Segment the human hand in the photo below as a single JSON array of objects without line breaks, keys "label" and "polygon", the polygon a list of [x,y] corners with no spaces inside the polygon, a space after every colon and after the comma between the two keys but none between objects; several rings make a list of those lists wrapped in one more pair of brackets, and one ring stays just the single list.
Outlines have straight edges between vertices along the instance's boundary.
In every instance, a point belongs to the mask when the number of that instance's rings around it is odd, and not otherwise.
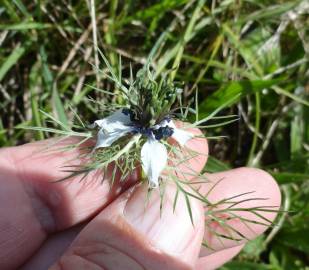
[{"label": "human hand", "polygon": [[[74,160],[75,152],[50,153],[41,151],[46,145],[46,141],[39,142],[0,150],[0,269],[41,270],[45,269],[58,270],[81,270],[85,269],[134,270],[144,269],[151,270],[172,269],[183,270],[206,270],[215,269],[229,260],[241,250],[245,241],[238,242],[226,239],[219,241],[205,225],[204,208],[198,200],[190,199],[194,225],[192,226],[183,196],[179,195],[175,213],[173,211],[173,202],[176,188],[171,185],[167,187],[161,217],[160,213],[160,197],[157,190],[153,191],[149,202],[146,203],[147,186],[135,184],[140,176],[133,174],[125,184],[119,184],[111,189],[107,180],[102,183],[92,174],[81,182],[76,179],[53,183],[65,175],[59,169],[69,160]],[[213,202],[252,191],[241,198],[245,201],[236,207],[280,206],[280,192],[276,183],[269,174],[257,169],[241,168],[208,175],[209,183],[201,184],[201,192],[205,194],[215,185],[214,189],[209,194],[208,199]],[[188,161],[187,165],[198,173],[204,167],[208,151],[206,140],[196,138],[188,142],[187,147],[204,154]],[[250,240],[265,231],[268,227],[258,224],[250,224],[250,229],[239,220],[233,220],[230,225]],[[245,212],[239,212],[242,217],[260,221],[257,217]],[[271,221],[275,218],[275,212],[266,212],[262,215]],[[209,243],[212,249],[200,248],[203,239]],[[220,230],[217,224],[211,224],[213,229]],[[268,198],[268,200],[249,200],[253,198]],[[191,131],[200,134],[198,130]]]}]

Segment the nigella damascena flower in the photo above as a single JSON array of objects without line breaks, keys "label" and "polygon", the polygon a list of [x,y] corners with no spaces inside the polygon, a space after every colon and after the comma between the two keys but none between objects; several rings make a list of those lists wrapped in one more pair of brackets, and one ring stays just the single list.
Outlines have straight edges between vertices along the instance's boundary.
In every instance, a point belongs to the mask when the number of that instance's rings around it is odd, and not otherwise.
[{"label": "nigella damascena flower", "polygon": [[97,126],[100,128],[97,137],[97,141],[94,149],[109,147],[116,141],[122,137],[129,134],[139,134],[147,137],[146,141],[142,147],[141,152],[141,161],[143,170],[147,176],[151,187],[157,187],[160,174],[167,164],[167,150],[164,144],[159,141],[171,137],[177,141],[179,145],[184,146],[188,140],[194,136],[191,133],[177,128],[171,119],[163,119],[160,123],[150,127],[146,127],[140,126],[134,119],[134,112],[126,108],[118,110],[109,116],[103,119],[95,121],[92,127]]}]

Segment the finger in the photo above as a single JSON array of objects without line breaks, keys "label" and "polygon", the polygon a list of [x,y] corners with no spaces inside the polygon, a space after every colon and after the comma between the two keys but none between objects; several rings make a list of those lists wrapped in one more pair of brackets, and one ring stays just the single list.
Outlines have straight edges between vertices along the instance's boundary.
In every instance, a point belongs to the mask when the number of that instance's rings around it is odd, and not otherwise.
[{"label": "finger", "polygon": [[199,259],[197,264],[195,270],[213,270],[217,269],[224,264],[229,261],[234,257],[240,252],[244,245],[240,245],[234,247],[219,251],[212,254]]},{"label": "finger", "polygon": [[[79,165],[81,161],[79,156],[82,152],[82,148],[78,148],[68,151],[59,151],[60,147],[64,147],[74,143],[80,142],[78,138],[70,138],[52,147],[59,150],[46,151],[46,147],[55,141],[53,140],[42,141],[8,149],[0,154],[0,158],[5,161],[0,166],[0,171],[5,176],[7,183],[5,185],[14,184],[20,188],[15,188],[12,192],[11,196],[18,196],[22,193],[25,201],[29,203],[45,232],[52,232],[64,229],[86,219],[96,212],[110,201],[126,187],[124,186],[117,187],[117,190],[111,190],[108,180],[108,175],[103,176],[102,172],[92,172],[81,182],[79,177],[75,177],[66,181],[56,182],[69,174],[63,171],[64,166]],[[128,180],[138,178],[134,173]],[[102,181],[103,177],[107,181]]]},{"label": "finger", "polygon": [[55,184],[54,181],[64,173],[59,172],[60,166],[70,159],[78,154],[77,152],[53,153],[41,152],[46,146],[46,140],[35,144],[31,144],[14,148],[7,148],[0,151],[0,203],[1,207],[0,224],[0,240],[1,245],[0,254],[0,269],[15,269],[19,266],[38,249],[48,234],[65,228],[86,219],[92,215],[111,200],[109,185],[106,183],[100,185],[98,181],[90,185],[86,186],[78,182],[70,182],[70,181]]},{"label": "finger", "polygon": [[147,202],[147,191],[145,186],[140,186],[128,191],[103,210],[81,233],[64,255],[50,270],[83,269],[116,269],[137,270],[141,269],[154,270],[168,269],[186,270],[193,269],[196,263],[204,231],[202,205],[196,200],[190,200],[194,226],[192,226],[186,207],[186,202],[183,196],[180,196],[174,213],[173,202],[175,194],[175,188],[168,186],[164,195],[162,212],[160,212],[160,194],[158,190],[154,190]]},{"label": "finger", "polygon": [[[54,183],[54,182],[68,175],[63,170],[63,165],[75,165],[80,163],[79,155],[82,150],[76,149],[64,152],[43,152],[47,145],[46,141],[39,142],[8,149],[4,156],[6,163],[5,167],[0,167],[0,171],[7,171],[13,173],[26,184],[26,189],[35,204],[38,202],[42,205],[33,207],[40,212],[35,214],[40,218],[42,215],[41,221],[47,231],[61,230],[68,227],[76,224],[86,219],[98,211],[130,186],[130,184],[138,179],[139,175],[135,173],[125,181],[112,190],[110,188],[110,183],[107,178],[102,182],[102,177],[109,178],[101,173],[91,173],[81,183],[77,177],[65,181]],[[206,139],[194,138],[187,143],[187,148],[193,151],[202,150],[206,153],[187,160],[187,166],[197,173],[201,171],[205,164],[206,160],[205,155],[208,151]],[[78,142],[78,138],[71,138],[62,142],[58,147]],[[201,135],[201,131],[197,129],[192,129],[189,131],[196,135]],[[45,213],[49,213],[48,217]],[[180,167],[179,171],[183,170]]]},{"label": "finger", "polygon": [[[176,153],[174,156],[175,160],[171,160],[170,164],[173,169],[173,174],[175,174],[178,179],[186,180],[188,181],[194,179],[203,169],[207,161],[209,150],[207,141],[200,129],[194,128],[186,129],[186,131],[190,132],[194,137],[186,143],[186,145],[182,147],[176,147]],[[180,128],[185,128],[185,124],[181,122],[176,122],[176,126]],[[171,141],[172,144],[175,144],[175,141]]]},{"label": "finger", "polygon": [[58,260],[65,251],[70,245],[86,224],[81,224],[68,229],[64,231],[59,232],[49,236],[36,253],[22,266],[17,269],[21,270],[45,270],[49,268],[54,262]]},{"label": "finger", "polygon": [[[267,173],[259,169],[247,168],[240,168],[232,170],[208,175],[210,182],[204,185],[203,190],[204,194],[210,193],[206,196],[211,203],[216,203],[226,199],[225,203],[221,203],[213,209],[213,216],[209,216],[210,212],[205,211],[206,224],[204,240],[211,248],[203,248],[200,256],[208,255],[214,252],[233,247],[246,242],[247,240],[252,239],[261,234],[270,226],[275,218],[281,202],[281,196],[279,188],[274,179]],[[213,217],[219,218],[220,220],[214,221]]]},{"label": "finger", "polygon": [[[76,178],[58,183],[54,182],[67,175],[61,171],[63,165],[80,163],[79,155],[80,149],[62,152],[46,152],[46,145],[52,141],[48,140],[17,147],[0,150],[0,203],[1,207],[0,224],[0,238],[2,245],[0,251],[0,258],[4,257],[0,262],[0,269],[14,269],[19,265],[37,249],[45,239],[47,234],[64,229],[86,220],[97,213],[139,178],[138,172],[133,173],[127,181],[121,185],[115,185],[112,190],[107,176],[105,181],[101,182],[103,175],[99,173],[90,173],[82,183]],[[63,146],[79,141],[75,138],[70,138],[69,141],[62,141]],[[12,256],[16,260],[11,260]]]},{"label": "finger", "polygon": [[[36,200],[45,200],[41,204],[51,208],[48,212],[52,212],[51,216],[55,219],[48,222],[45,213],[39,213],[38,216],[44,215],[44,224],[48,231],[54,231],[53,225],[58,229],[62,229],[73,225],[89,217],[89,214],[93,214],[119,194],[130,186],[124,183],[111,193],[110,184],[107,180],[102,183],[100,174],[90,174],[83,183],[77,182],[74,178],[64,182],[54,183],[56,181],[68,175],[63,170],[63,165],[74,165],[80,163],[79,157],[81,149],[73,149],[72,151],[60,152],[43,152],[48,144],[46,140],[13,148],[8,148],[4,157],[7,166],[0,168],[3,171],[10,170],[31,187],[27,191],[31,193]],[[186,147],[194,151],[201,150],[208,151],[206,139],[195,138],[189,141]],[[188,166],[193,168],[197,173],[201,171],[206,161],[205,154],[191,159],[187,161]],[[78,142],[78,138],[71,138],[62,142],[55,147],[63,147],[70,144]],[[69,218],[63,209],[64,206],[61,201],[71,203]],[[201,135],[201,131],[197,129],[192,129],[189,131],[196,135]],[[139,178],[135,173],[131,179]],[[87,186],[87,180],[91,182]],[[41,209],[45,212],[46,209]]]}]

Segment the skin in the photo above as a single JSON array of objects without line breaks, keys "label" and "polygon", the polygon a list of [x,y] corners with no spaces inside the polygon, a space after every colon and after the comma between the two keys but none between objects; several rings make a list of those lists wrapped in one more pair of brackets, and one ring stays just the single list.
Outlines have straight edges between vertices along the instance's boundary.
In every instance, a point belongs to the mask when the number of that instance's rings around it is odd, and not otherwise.
[{"label": "skin", "polygon": [[[153,191],[148,203],[146,203],[147,185],[136,184],[140,176],[135,172],[127,179],[126,184],[117,183],[113,189],[109,189],[108,174],[104,177],[108,180],[101,183],[100,175],[92,173],[82,182],[75,179],[54,183],[60,178],[67,175],[61,171],[61,166],[81,161],[75,158],[78,150],[66,152],[51,152],[41,151],[50,142],[42,141],[21,146],[0,149],[0,269],[6,270],[15,269],[28,270],[32,269],[69,270],[117,270],[121,269],[132,270],[146,269],[151,270],[167,269],[174,270],[212,270],[222,265],[239,253],[245,241],[238,242],[226,239],[220,241],[204,226],[205,218],[203,206],[196,198],[190,200],[194,225],[190,221],[184,197],[180,195],[174,213],[173,208],[173,201],[175,194],[175,186],[167,184],[162,211],[160,216],[160,197],[157,190]],[[280,205],[280,192],[276,183],[270,175],[263,171],[251,168],[241,168],[207,175],[209,182],[200,185],[200,191],[205,194],[218,182],[207,197],[213,202],[243,193],[255,191],[240,198],[250,199],[260,197],[268,200],[245,200],[240,207],[273,206],[277,209]],[[202,154],[177,167],[176,172],[185,171],[188,167],[197,173],[201,171],[207,159],[208,151],[207,140],[199,138],[195,138],[188,142],[187,147]],[[239,220],[234,220],[229,223],[251,240],[266,230],[266,226],[251,224],[249,229]],[[212,249],[201,248],[203,239],[211,244]],[[240,216],[262,221],[245,212],[240,212]],[[275,213],[268,212],[264,215],[270,220],[275,219]],[[218,231],[224,230],[213,223],[210,227]],[[72,138],[61,143],[67,144],[77,140]],[[200,130],[190,130],[196,134],[201,134]]]}]

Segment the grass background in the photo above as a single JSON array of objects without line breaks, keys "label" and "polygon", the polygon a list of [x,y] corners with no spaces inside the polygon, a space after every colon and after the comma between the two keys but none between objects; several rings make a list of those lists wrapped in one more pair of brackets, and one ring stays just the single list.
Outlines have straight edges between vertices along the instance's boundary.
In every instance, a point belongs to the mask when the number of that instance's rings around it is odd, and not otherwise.
[{"label": "grass background", "polygon": [[242,253],[232,262],[221,269],[309,269],[309,99],[309,72],[308,68],[309,44],[309,2],[293,0],[164,0],[160,1],[140,0],[97,0],[37,0],[33,1],[19,0],[1,0],[0,10],[0,146],[12,146],[50,136],[43,132],[34,133],[16,128],[27,125],[34,126],[45,126],[46,122],[40,109],[51,113],[65,125],[69,125],[74,115],[69,112],[72,105],[88,122],[96,118],[96,108],[86,100],[87,96],[107,101],[105,95],[94,91],[87,84],[114,91],[113,87],[103,75],[97,74],[89,63],[105,68],[96,50],[96,46],[102,49],[115,67],[119,66],[119,55],[122,55],[122,70],[124,75],[129,75],[129,64],[136,70],[144,63],[149,52],[163,31],[167,36],[155,57],[154,65],[158,74],[174,67],[172,74],[175,80],[183,83],[185,102],[190,102],[198,88],[199,110],[200,116],[205,116],[234,96],[239,96],[221,114],[238,114],[239,121],[224,127],[208,128],[207,136],[225,135],[226,139],[210,141],[211,157],[205,169],[212,172],[239,166],[254,166],[269,171],[280,184],[283,196],[283,209],[291,212],[279,216],[277,226],[247,245]]}]

